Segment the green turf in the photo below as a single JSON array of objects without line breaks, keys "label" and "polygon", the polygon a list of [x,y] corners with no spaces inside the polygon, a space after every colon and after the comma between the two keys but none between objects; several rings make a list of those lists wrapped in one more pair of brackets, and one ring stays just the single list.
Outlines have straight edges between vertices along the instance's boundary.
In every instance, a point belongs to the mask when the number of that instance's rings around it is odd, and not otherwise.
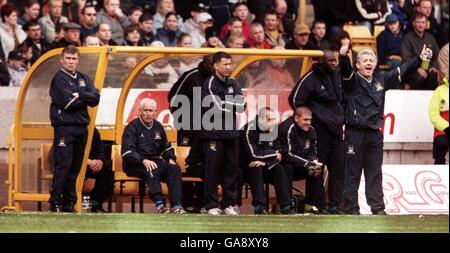
[{"label": "green turf", "polygon": [[432,232],[449,233],[449,215],[433,216],[383,216],[260,216],[245,215],[234,217],[227,216],[213,217],[205,215],[191,215],[177,216],[169,214],[165,215],[149,214],[67,214],[35,213],[1,213],[0,218],[0,232],[106,232],[236,232],[259,233],[298,232],[344,232],[379,233]]}]

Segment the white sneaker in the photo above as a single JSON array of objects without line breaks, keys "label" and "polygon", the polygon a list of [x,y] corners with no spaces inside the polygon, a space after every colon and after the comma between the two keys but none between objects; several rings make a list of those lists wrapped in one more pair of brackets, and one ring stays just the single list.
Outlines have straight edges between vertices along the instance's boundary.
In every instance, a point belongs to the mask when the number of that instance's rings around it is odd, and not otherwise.
[{"label": "white sneaker", "polygon": [[222,211],[218,208],[213,208],[211,209],[210,209],[207,211],[208,215],[216,216],[220,216],[222,213]]},{"label": "white sneaker", "polygon": [[233,206],[233,208],[236,212],[236,214],[237,212],[239,216],[241,214],[240,207],[238,205],[234,205],[236,206]]},{"label": "white sneaker", "polygon": [[236,216],[240,214],[236,211],[234,206],[229,206],[223,210],[226,215],[229,215]]}]

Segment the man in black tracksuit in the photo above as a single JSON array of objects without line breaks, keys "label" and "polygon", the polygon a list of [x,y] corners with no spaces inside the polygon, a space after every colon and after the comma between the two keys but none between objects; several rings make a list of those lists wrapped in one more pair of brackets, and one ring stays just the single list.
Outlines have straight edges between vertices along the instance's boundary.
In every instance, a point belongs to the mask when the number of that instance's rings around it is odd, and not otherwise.
[{"label": "man in black tracksuit", "polygon": [[261,109],[255,119],[246,124],[240,134],[240,144],[242,148],[242,152],[240,158],[240,166],[248,176],[248,180],[251,190],[255,214],[268,214],[268,201],[264,187],[265,182],[269,182],[274,185],[278,203],[282,213],[289,214],[291,206],[290,189],[286,173],[281,164],[281,154],[279,142],[277,138],[276,112],[271,107],[266,107]]},{"label": "man in black tracksuit", "polygon": [[292,181],[297,180],[306,179],[306,184],[305,203],[313,206],[317,206],[316,194],[317,194],[320,182],[318,178],[321,172],[321,166],[318,162],[316,144],[317,138],[315,129],[311,127],[312,113],[308,107],[304,106],[299,106],[294,111],[294,116],[291,117],[282,122],[279,126],[279,138],[282,156],[282,165],[286,172],[288,178],[289,192],[292,198]]},{"label": "man in black tracksuit", "polygon": [[[344,93],[343,104],[345,119],[346,163],[346,172],[344,196],[347,213],[359,215],[358,192],[362,172],[364,168],[366,200],[373,214],[385,215],[385,205],[383,200],[382,177],[383,145],[383,135],[380,129],[384,121],[384,106],[385,94],[387,90],[400,87],[401,80],[412,71],[416,71],[420,64],[420,57],[415,57],[397,68],[388,72],[374,72],[377,63],[375,55],[369,48],[358,53],[356,66],[357,70],[353,70],[347,55],[349,47],[343,46],[340,50],[341,75],[343,80],[342,84]],[[425,58],[425,45],[421,54],[421,58]]]},{"label": "man in black tracksuit", "polygon": [[231,56],[224,52],[218,52],[213,55],[213,61],[215,72],[204,83],[202,87],[202,106],[202,130],[200,136],[203,142],[203,148],[206,181],[205,192],[205,208],[210,215],[219,215],[223,212],[218,208],[218,199],[217,188],[219,183],[221,183],[222,189],[222,208],[227,215],[239,215],[234,207],[236,203],[237,195],[237,190],[236,175],[238,171],[239,137],[239,133],[237,123],[236,112],[243,112],[245,109],[245,100],[239,83],[229,77],[231,70]]},{"label": "man in black tracksuit", "polygon": [[[177,131],[177,146],[191,146],[188,156],[186,158],[186,176],[204,177],[204,167],[202,163],[204,157],[202,153],[203,149],[202,142],[199,137],[200,128],[194,129],[194,108],[193,104],[197,102],[201,104],[201,88],[205,80],[211,75],[214,70],[212,64],[212,54],[204,57],[202,62],[199,63],[197,68],[185,72],[172,87],[169,92],[168,97],[170,106],[170,110],[174,116],[174,124]],[[204,182],[182,182],[183,200],[183,204],[186,210],[196,212],[203,206]],[[190,104],[186,105],[182,104],[183,99],[187,98]],[[188,120],[189,126],[183,125],[183,120]],[[198,113],[199,117],[202,114]],[[194,194],[197,196],[195,199]]]},{"label": "man in black tracksuit", "polygon": [[78,63],[79,52],[77,48],[73,46],[68,46],[62,51],[61,60],[62,68],[55,75],[52,80],[49,92],[52,100],[50,107],[50,114],[51,124],[54,129],[54,168],[55,168],[50,195],[50,211],[59,212],[62,205],[62,211],[69,212],[74,212],[73,206],[76,201],[76,191],[75,186],[77,177],[81,166],[84,153],[87,136],[87,126],[90,121],[88,113],[87,106],[94,107],[99,103],[100,94],[96,90],[90,77],[76,70]]},{"label": "man in black tracksuit", "polygon": [[[312,125],[317,133],[317,143],[318,157],[320,162],[327,166],[329,173],[329,182],[328,186],[329,200],[329,212],[334,214],[337,213],[342,213],[343,196],[345,171],[344,156],[345,144],[343,140],[343,131],[344,117],[341,105],[342,96],[341,87],[341,78],[339,74],[336,70],[337,64],[336,56],[330,50],[325,50],[320,62],[313,65],[312,70],[299,80],[289,96],[289,103],[292,109],[305,105],[309,107],[313,113]],[[326,210],[326,198],[323,183],[323,172],[319,179],[320,183],[317,198],[319,204],[318,208],[325,212]]]},{"label": "man in black tracksuit", "polygon": [[166,182],[169,190],[169,197],[171,204],[171,212],[175,214],[182,214],[186,213],[181,206],[181,171],[179,167],[176,163],[176,157],[173,148],[167,138],[164,128],[161,123],[153,119],[156,109],[156,101],[146,98],[141,101],[139,107],[139,116],[128,124],[123,133],[121,152],[123,159],[123,166],[125,173],[129,176],[139,177],[144,180],[149,189],[149,197],[155,204],[158,213],[164,213],[168,212],[165,206],[161,185],[161,181]]},{"label": "man in black tracksuit", "polygon": [[92,212],[106,212],[102,206],[105,200],[109,198],[113,191],[113,175],[110,156],[111,156],[111,150],[106,147],[102,142],[100,134],[96,127],[94,131],[89,158],[87,162],[88,168],[86,171],[86,178],[95,178],[95,185],[91,193],[90,192],[92,207]]}]

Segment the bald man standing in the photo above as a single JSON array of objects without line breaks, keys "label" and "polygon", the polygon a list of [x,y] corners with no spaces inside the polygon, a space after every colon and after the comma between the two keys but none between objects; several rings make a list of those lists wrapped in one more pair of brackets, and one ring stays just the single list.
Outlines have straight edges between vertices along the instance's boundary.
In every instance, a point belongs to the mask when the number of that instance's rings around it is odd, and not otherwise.
[{"label": "bald man standing", "polygon": [[161,181],[167,183],[171,205],[170,213],[179,214],[186,214],[185,210],[181,207],[181,169],[176,163],[176,158],[173,148],[167,138],[164,128],[161,123],[153,119],[157,108],[156,102],[152,99],[143,99],[139,105],[139,116],[128,124],[123,133],[121,153],[123,158],[123,166],[125,173],[129,176],[139,177],[144,180],[149,189],[149,197],[155,204],[158,213],[165,213],[169,212],[165,206],[161,185]]},{"label": "bald man standing", "polygon": [[[328,212],[332,214],[343,214],[343,197],[345,170],[344,158],[345,146],[343,138],[343,131],[344,117],[341,102],[342,98],[341,85],[341,78],[337,70],[337,58],[331,51],[325,50],[323,56],[318,63],[314,64],[311,71],[298,80],[289,97],[289,103],[292,109],[302,106],[308,106],[312,112],[312,125],[317,133],[317,149],[319,161],[327,166],[329,173],[328,196],[329,194]],[[320,183],[317,194],[318,208],[323,213],[327,212],[326,196],[323,185],[323,174],[319,178]]]}]

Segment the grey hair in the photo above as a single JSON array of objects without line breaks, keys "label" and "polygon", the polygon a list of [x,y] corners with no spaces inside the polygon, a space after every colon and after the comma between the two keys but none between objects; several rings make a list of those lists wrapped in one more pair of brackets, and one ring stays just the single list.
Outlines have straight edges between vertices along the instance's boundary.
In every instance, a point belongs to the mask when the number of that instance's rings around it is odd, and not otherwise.
[{"label": "grey hair", "polygon": [[141,109],[145,106],[143,105],[149,105],[155,108],[156,108],[157,104],[155,100],[154,99],[146,98],[142,100],[141,100],[139,104],[139,108]]},{"label": "grey hair", "polygon": [[358,51],[357,58],[357,62],[359,62],[361,58],[365,55],[374,57],[375,61],[376,64],[377,60],[377,57],[375,52],[370,49],[365,49],[363,50],[359,52]]}]

